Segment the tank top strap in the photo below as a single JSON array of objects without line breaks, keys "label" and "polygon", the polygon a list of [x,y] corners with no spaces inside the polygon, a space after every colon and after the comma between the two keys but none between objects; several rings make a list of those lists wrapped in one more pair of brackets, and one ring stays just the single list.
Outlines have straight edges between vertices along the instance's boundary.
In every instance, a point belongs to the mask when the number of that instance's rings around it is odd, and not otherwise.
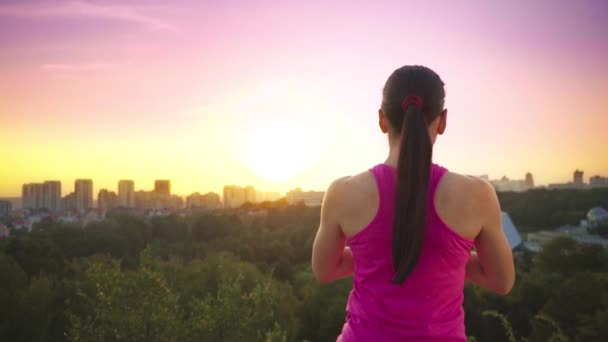
[{"label": "tank top strap", "polygon": [[449,171],[448,169],[437,164],[433,163],[431,167],[431,175],[429,183],[429,194],[432,198],[440,181],[445,174]]}]

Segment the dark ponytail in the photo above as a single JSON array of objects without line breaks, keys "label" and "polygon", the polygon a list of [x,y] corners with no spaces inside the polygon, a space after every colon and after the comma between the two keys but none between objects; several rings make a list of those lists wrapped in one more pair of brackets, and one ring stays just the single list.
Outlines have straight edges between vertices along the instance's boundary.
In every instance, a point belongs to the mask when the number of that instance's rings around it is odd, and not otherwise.
[{"label": "dark ponytail", "polygon": [[383,92],[382,110],[396,133],[400,133],[400,146],[398,163],[392,236],[392,246],[393,266],[396,273],[392,283],[401,284],[412,273],[418,262],[423,246],[426,222],[428,193],[432,159],[432,144],[427,125],[443,112],[444,93],[443,83],[437,74],[430,69],[420,66],[405,66],[395,71],[388,79]]},{"label": "dark ponytail", "polygon": [[403,123],[397,172],[397,181],[392,238],[392,248],[393,262],[396,274],[392,282],[401,284],[413,270],[417,263],[421,252],[425,229],[427,202],[427,192],[431,168],[432,146],[428,131],[427,124],[420,107],[411,103],[405,110]]}]

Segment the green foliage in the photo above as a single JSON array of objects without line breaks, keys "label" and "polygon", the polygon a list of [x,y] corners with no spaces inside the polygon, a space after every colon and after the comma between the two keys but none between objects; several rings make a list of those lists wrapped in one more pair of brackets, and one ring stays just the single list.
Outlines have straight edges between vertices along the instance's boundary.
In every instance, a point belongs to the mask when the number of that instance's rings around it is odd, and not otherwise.
[{"label": "green foliage", "polygon": [[[0,341],[273,341],[334,341],[344,324],[347,296],[352,287],[351,278],[320,286],[310,271],[310,253],[319,218],[319,209],[275,203],[249,206],[256,214],[251,216],[241,212],[209,213],[191,217],[168,216],[145,219],[132,216],[114,215],[107,220],[83,228],[69,225],[45,222],[30,233],[20,234],[0,242]],[[470,341],[608,341],[608,254],[607,249],[580,245],[569,239],[556,239],[537,255],[524,253],[517,258],[517,279],[512,293],[505,298],[466,283],[464,304],[466,331]],[[570,192],[550,192],[545,190],[520,194],[502,193],[504,209],[515,206],[514,220],[520,224],[517,214],[529,227],[543,227],[569,213],[586,211],[588,203],[601,204],[596,198],[604,193],[582,194],[579,202]],[[563,208],[565,215],[548,215],[556,208]]]},{"label": "green foliage", "polygon": [[93,261],[86,269],[84,279],[86,283],[82,285],[82,290],[78,292],[79,299],[89,307],[89,314],[71,313],[69,315],[72,326],[68,336],[71,341],[174,341],[178,331],[177,318],[178,314],[177,299],[171,292],[158,274],[144,267],[139,271],[121,271],[120,262],[116,260],[110,260],[106,262]]},{"label": "green foliage", "polygon": [[43,277],[28,279],[25,273],[12,257],[0,252],[0,273],[2,277],[0,284],[0,341],[44,341],[49,336],[51,323],[54,317],[52,310],[52,305],[55,297],[50,280]]},{"label": "green foliage", "polygon": [[560,327],[554,320],[547,316],[542,314],[534,316],[533,325],[533,333],[529,340],[529,341],[534,342],[550,341],[553,342],[567,342],[568,338],[564,335]]},{"label": "green foliage", "polygon": [[[493,318],[499,322],[501,327],[504,334],[504,340],[510,342],[514,342],[516,341],[513,329],[507,318],[502,314],[496,311],[491,310],[487,310],[482,313],[482,316],[487,317]],[[496,341],[499,339],[494,339],[492,340]]]},{"label": "green foliage", "polygon": [[520,193],[512,192],[500,192],[498,195],[502,209],[510,214],[513,220],[517,223],[520,228],[527,228],[531,231],[543,229],[552,229],[559,226],[567,224],[577,224],[581,219],[585,218],[589,209],[595,206],[600,206],[608,209],[608,188],[594,188],[596,189],[583,190],[565,189],[561,190],[536,189]]}]

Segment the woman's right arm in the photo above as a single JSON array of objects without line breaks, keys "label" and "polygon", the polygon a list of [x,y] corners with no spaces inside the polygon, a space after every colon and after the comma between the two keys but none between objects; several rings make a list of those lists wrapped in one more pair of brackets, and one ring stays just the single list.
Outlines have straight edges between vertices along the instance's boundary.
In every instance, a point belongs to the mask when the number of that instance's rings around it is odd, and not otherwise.
[{"label": "woman's right arm", "polygon": [[475,239],[475,247],[476,251],[472,253],[466,269],[466,278],[470,281],[478,285],[504,295],[508,294],[513,287],[515,276],[514,264],[510,246],[507,240],[502,227],[501,210],[495,190],[490,183],[484,181],[478,190],[482,227],[480,232]]}]

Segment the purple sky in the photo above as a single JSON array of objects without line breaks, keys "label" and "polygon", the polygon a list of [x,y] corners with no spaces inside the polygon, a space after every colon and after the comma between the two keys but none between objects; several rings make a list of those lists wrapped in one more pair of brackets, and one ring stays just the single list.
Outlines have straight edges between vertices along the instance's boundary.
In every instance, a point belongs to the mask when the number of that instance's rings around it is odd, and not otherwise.
[{"label": "purple sky", "polygon": [[[608,176],[608,160],[606,156],[608,117],[603,103],[608,97],[608,1],[373,1],[308,2],[234,1],[5,1],[0,3],[0,143],[9,167],[0,171],[0,195],[18,195],[22,183],[54,178],[65,182],[64,192],[69,191],[75,177],[94,178],[96,187],[115,188],[119,178],[132,178],[145,189],[156,178],[172,178],[176,192],[218,190],[226,183],[252,183],[271,190],[285,190],[298,184],[306,188],[324,188],[331,179],[365,169],[385,158],[386,141],[376,128],[376,111],[380,101],[380,89],[391,71],[404,64],[424,64],[436,70],[446,82],[449,129],[436,145],[435,160],[457,172],[521,178],[527,170],[534,173],[539,183],[566,181],[576,167],[586,170],[586,176],[601,174]],[[279,130],[295,130],[305,142],[293,142],[295,152],[309,148],[314,156],[298,170],[290,170],[278,181],[272,153],[243,156],[242,147],[251,145],[251,137],[266,135],[264,128],[249,132],[262,121]],[[266,165],[254,165],[253,157],[265,159]],[[307,144],[307,136],[323,143]]]}]

